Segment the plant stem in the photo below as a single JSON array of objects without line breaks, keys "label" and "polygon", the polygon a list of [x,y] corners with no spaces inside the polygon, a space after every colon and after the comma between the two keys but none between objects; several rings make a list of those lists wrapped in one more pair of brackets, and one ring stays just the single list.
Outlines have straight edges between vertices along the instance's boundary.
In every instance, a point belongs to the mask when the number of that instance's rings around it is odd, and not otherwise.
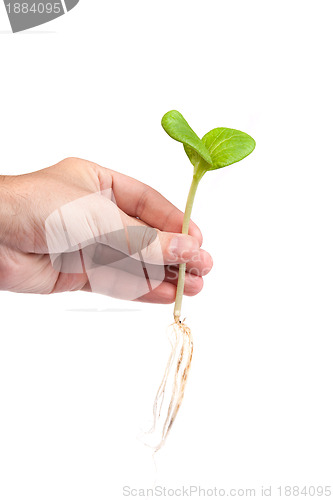
[{"label": "plant stem", "polygon": [[[198,185],[204,173],[195,172],[193,178],[189,193],[188,195],[186,207],[184,215],[182,230],[182,234],[188,234],[190,220],[193,206],[194,200]],[[183,295],[184,291],[185,277],[186,267],[186,263],[179,264],[179,275],[178,280],[176,297],[174,311],[174,319],[177,324],[180,318]]]}]

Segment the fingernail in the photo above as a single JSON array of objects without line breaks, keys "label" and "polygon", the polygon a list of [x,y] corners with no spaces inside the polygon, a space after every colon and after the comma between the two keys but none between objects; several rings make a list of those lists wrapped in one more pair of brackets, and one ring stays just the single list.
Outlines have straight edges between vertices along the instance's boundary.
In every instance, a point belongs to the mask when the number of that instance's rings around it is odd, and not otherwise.
[{"label": "fingernail", "polygon": [[193,237],[193,239],[186,236],[178,236],[180,237],[175,237],[171,240],[169,248],[169,252],[172,258],[178,261],[185,261],[190,259],[195,252],[199,250],[199,245],[197,241]]}]

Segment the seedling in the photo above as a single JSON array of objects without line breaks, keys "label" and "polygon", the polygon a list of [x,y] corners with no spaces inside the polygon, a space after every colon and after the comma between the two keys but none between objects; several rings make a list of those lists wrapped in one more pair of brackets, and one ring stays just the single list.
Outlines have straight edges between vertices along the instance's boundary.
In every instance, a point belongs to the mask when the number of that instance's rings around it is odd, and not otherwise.
[{"label": "seedling", "polygon": [[[183,222],[182,233],[188,234],[189,226],[195,195],[200,181],[206,172],[219,169],[240,161],[250,154],[255,148],[255,140],[247,134],[238,130],[226,128],[214,128],[200,139],[188,124],[182,115],[178,111],[174,110],[165,114],[162,119],[162,126],[170,137],[183,144],[185,151],[194,168],[192,182],[188,196]],[[155,398],[154,411],[154,425],[150,432],[158,435],[158,444],[154,446],[156,452],[163,445],[177,414],[182,401],[192,359],[193,345],[191,330],[185,323],[180,320],[186,269],[186,264],[180,264],[178,281],[174,312],[174,322],[169,329],[169,335],[172,346],[172,350],[162,382]],[[170,401],[168,405],[164,405],[168,391]]]}]

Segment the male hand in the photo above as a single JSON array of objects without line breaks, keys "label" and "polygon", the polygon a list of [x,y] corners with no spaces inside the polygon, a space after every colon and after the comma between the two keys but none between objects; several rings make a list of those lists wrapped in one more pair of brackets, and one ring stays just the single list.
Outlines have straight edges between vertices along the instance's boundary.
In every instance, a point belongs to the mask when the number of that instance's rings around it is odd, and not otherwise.
[{"label": "male hand", "polygon": [[58,292],[81,290],[92,291],[123,299],[159,303],[171,303],[175,300],[179,263],[187,262],[184,295],[195,295],[203,288],[202,276],[208,273],[212,266],[212,258],[206,251],[201,249],[202,236],[198,227],[191,221],[188,235],[179,234],[182,228],[183,214],[160,194],[150,187],[130,177],[81,159],[69,158],[53,166],[36,172],[18,176],[0,176],[0,290],[28,293],[48,294]]}]

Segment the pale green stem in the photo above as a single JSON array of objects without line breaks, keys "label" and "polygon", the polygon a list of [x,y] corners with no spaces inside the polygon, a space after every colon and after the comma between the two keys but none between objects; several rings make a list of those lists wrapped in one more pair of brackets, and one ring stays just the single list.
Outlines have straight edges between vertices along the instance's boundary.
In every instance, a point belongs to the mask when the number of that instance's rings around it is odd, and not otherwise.
[{"label": "pale green stem", "polygon": [[[190,220],[193,206],[194,200],[198,185],[202,177],[204,172],[200,173],[194,173],[194,174],[188,197],[183,221],[182,234],[188,234]],[[174,311],[174,319],[177,324],[180,318],[183,295],[184,291],[185,277],[186,267],[186,263],[179,264],[179,275],[178,280],[176,297]]]}]

